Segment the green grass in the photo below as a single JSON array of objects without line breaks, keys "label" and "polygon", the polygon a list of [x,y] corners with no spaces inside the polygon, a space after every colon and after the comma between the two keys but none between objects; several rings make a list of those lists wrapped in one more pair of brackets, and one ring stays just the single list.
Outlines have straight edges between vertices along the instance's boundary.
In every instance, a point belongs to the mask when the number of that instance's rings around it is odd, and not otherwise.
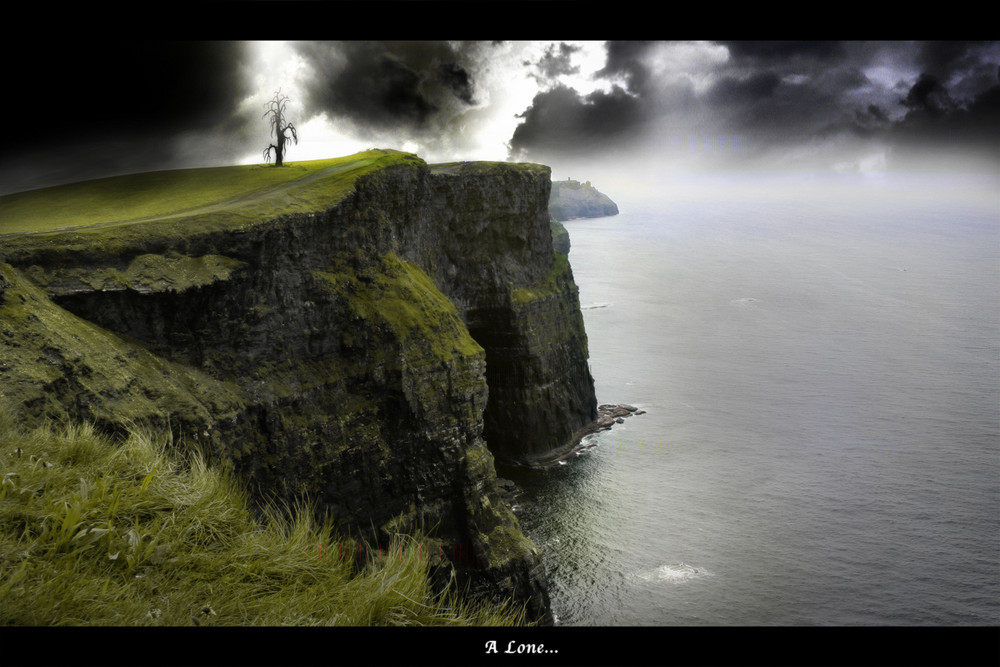
[{"label": "green grass", "polygon": [[418,267],[401,259],[392,251],[357,270],[344,261],[335,267],[336,271],[314,271],[312,275],[329,289],[345,298],[356,316],[366,321],[383,322],[393,331],[400,342],[409,351],[416,352],[416,347],[426,348],[434,362],[449,361],[456,356],[475,356],[483,354],[483,350],[470,335],[455,306],[437,287],[431,278]]},{"label": "green grass", "polygon": [[523,625],[523,610],[460,601],[454,594],[434,595],[428,579],[428,553],[424,538],[399,536],[358,573],[354,568],[356,545],[331,535],[329,525],[318,525],[304,505],[291,514],[270,510],[262,520],[253,517],[244,488],[194,453],[181,459],[165,439],[135,428],[124,442],[111,442],[86,425],[24,431],[0,417],[0,625],[350,625],[403,626],[448,625]]},{"label": "green grass", "polygon": [[399,162],[422,163],[420,159],[410,154],[377,149],[345,157],[290,163],[280,168],[266,165],[251,165],[152,172],[94,180],[0,196],[0,234],[37,233],[107,224],[121,225],[161,218],[214,217],[227,210],[238,209],[245,211],[240,218],[262,216],[292,208],[319,206],[335,201],[346,193],[359,175],[380,167]]},{"label": "green grass", "polygon": [[523,305],[555,294],[559,289],[559,279],[568,271],[570,267],[567,255],[554,251],[552,266],[548,274],[537,283],[528,287],[523,287],[512,289],[511,300],[514,305]]}]

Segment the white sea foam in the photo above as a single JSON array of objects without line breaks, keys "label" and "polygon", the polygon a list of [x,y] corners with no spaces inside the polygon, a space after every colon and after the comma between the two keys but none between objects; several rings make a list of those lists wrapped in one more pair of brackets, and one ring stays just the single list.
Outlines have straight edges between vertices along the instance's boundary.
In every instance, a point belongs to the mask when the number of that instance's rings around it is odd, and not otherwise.
[{"label": "white sea foam", "polygon": [[663,565],[655,569],[641,573],[639,577],[647,581],[664,581],[674,583],[679,583],[688,581],[706,576],[710,576],[713,574],[703,568],[681,563]]}]

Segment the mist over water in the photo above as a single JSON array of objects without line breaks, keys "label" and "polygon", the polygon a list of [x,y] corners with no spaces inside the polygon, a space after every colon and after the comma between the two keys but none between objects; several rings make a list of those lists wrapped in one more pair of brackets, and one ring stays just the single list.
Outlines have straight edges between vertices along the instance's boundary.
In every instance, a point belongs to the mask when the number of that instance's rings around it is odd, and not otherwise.
[{"label": "mist over water", "polygon": [[499,470],[523,486],[517,509],[523,527],[547,555],[554,611],[563,625],[983,625],[1000,623],[1000,199],[997,178],[942,174],[894,175],[835,174],[676,177],[648,199],[618,198],[620,216],[566,223],[572,241],[571,262],[580,291],[599,403],[630,403],[647,411],[598,436],[589,452],[551,471]]}]

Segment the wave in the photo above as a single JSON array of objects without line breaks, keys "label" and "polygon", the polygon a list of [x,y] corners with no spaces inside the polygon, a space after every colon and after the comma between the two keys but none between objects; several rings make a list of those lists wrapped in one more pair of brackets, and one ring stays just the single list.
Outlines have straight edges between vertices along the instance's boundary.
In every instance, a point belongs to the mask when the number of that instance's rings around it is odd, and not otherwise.
[{"label": "wave", "polygon": [[608,303],[593,303],[595,304],[582,305],[581,310],[597,309],[601,308],[605,308],[610,306],[614,304]]},{"label": "wave", "polygon": [[665,581],[673,583],[679,583],[688,581],[706,576],[712,576],[712,573],[703,568],[680,562],[681,563],[663,565],[655,569],[641,573],[639,577],[648,581]]}]

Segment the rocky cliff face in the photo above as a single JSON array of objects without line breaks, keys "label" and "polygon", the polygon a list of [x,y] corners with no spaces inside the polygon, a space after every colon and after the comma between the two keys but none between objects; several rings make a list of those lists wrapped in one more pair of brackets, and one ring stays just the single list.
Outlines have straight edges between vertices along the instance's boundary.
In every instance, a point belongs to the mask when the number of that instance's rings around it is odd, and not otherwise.
[{"label": "rocky cliff face", "polygon": [[597,415],[576,289],[567,257],[553,250],[547,207],[550,183],[547,167],[474,162],[431,166],[393,163],[358,178],[349,194],[330,207],[181,236],[131,234],[126,242],[97,244],[74,232],[5,239],[6,263],[0,264],[0,406],[29,423],[51,418],[89,420],[115,430],[137,422],[163,425],[247,478],[260,495],[292,500],[306,494],[346,532],[377,543],[393,532],[423,529],[434,535],[443,572],[453,572],[475,592],[512,596],[544,621],[549,618],[545,577],[539,555],[500,496],[493,458],[523,464],[543,463],[565,452],[575,433]]}]

